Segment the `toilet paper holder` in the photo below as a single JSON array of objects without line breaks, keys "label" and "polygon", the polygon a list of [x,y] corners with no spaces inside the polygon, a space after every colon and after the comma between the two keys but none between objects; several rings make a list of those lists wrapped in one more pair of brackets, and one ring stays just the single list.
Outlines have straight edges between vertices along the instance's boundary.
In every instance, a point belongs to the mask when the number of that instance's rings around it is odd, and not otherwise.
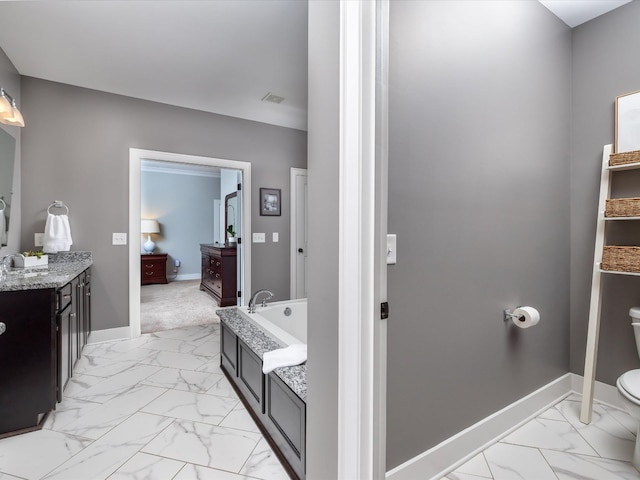
[{"label": "toilet paper holder", "polygon": [[[503,310],[503,321],[506,322],[510,320],[515,319],[522,321],[523,317],[525,316],[515,314],[513,313],[515,309],[513,310],[510,310],[507,309]],[[516,309],[520,308],[521,307],[516,307]]]}]

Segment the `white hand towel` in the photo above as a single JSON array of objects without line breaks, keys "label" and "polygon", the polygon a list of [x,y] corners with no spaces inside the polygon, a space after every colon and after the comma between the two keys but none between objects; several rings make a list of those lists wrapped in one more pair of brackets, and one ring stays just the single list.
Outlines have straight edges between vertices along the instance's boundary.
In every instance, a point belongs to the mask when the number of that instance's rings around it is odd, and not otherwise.
[{"label": "white hand towel", "polygon": [[307,344],[295,344],[281,349],[277,349],[263,354],[263,373],[266,374],[279,367],[297,365],[307,361]]},{"label": "white hand towel", "polygon": [[55,253],[61,251],[69,251],[72,241],[69,222],[67,215],[58,215],[48,214],[45,227],[43,242],[43,253]]}]

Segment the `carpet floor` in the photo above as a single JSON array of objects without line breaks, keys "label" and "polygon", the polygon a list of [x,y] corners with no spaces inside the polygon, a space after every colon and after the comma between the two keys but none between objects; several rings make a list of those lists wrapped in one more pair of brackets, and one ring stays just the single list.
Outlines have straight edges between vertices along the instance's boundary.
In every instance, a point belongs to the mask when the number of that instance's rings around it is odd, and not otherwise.
[{"label": "carpet floor", "polygon": [[219,318],[214,312],[219,308],[216,301],[207,293],[199,289],[200,280],[188,280],[184,281],[174,281],[167,284],[157,284],[141,286],[141,333],[150,333],[195,325],[219,323]]}]

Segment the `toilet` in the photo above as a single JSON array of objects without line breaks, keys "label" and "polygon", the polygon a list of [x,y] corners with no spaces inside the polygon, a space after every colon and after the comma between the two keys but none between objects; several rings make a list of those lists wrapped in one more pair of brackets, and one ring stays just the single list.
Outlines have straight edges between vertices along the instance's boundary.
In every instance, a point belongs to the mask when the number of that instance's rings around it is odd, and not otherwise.
[{"label": "toilet", "polygon": [[[640,369],[635,369],[622,374],[618,379],[616,383],[619,395],[626,410],[636,421],[638,425],[638,433],[632,462],[635,468],[640,471]],[[629,312],[632,320],[637,350],[640,357],[640,307],[632,307]]]}]

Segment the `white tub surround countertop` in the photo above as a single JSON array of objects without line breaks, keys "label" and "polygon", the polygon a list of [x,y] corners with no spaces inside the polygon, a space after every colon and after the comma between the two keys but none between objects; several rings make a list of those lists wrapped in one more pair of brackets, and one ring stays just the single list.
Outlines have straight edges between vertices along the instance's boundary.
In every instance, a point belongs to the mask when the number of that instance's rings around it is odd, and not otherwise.
[{"label": "white tub surround countertop", "polygon": [[72,280],[92,265],[92,252],[79,251],[77,252],[62,252],[54,254],[48,254],[49,258],[49,262],[46,266],[30,268],[10,268],[6,277],[0,281],[0,291],[10,291],[40,289],[59,288],[63,286]]},{"label": "white tub surround countertop", "polygon": [[[261,329],[245,319],[235,306],[215,311],[222,321],[227,326],[257,355],[261,358],[265,352],[267,352],[282,348],[282,346],[265,334]],[[306,379],[307,369],[306,363],[300,365],[276,368],[273,372],[302,400],[306,403],[307,387]]]}]

